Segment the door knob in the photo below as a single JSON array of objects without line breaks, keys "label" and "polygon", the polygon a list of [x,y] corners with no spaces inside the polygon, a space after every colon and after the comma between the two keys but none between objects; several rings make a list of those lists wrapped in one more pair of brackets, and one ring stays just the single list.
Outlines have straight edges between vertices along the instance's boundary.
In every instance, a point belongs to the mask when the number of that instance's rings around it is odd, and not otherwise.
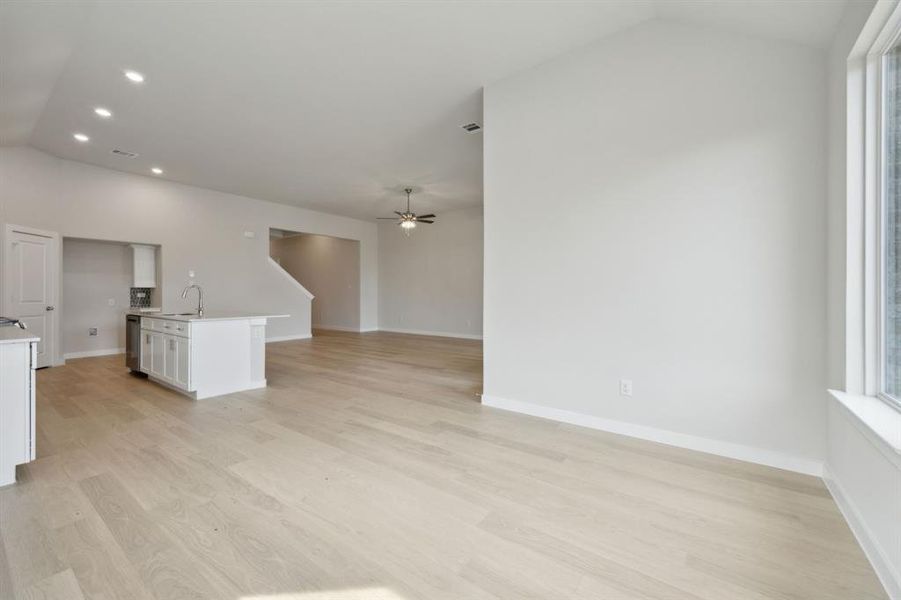
[{"label": "door knob", "polygon": [[47,306],[45,310],[48,311],[53,311],[54,309],[54,307],[52,306]]}]

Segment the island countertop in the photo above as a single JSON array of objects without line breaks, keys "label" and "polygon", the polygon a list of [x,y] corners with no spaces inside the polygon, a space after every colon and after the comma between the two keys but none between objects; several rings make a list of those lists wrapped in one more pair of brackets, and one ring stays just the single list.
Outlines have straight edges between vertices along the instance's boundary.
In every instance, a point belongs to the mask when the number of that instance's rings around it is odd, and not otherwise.
[{"label": "island countertop", "polygon": [[187,314],[159,313],[130,313],[133,314],[138,314],[144,318],[190,322],[226,321],[231,320],[246,320],[259,319],[286,318],[291,315],[285,314],[272,314],[248,312],[237,312],[205,311],[202,318],[195,313]]},{"label": "island countertop", "polygon": [[36,342],[40,341],[40,338],[29,331],[15,326],[5,326],[0,328],[0,344],[24,343],[29,342]]}]

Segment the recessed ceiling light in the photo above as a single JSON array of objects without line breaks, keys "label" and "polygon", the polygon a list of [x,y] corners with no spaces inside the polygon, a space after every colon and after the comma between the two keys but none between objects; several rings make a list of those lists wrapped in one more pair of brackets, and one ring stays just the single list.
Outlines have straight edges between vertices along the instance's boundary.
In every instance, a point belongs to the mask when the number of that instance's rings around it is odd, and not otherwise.
[{"label": "recessed ceiling light", "polygon": [[73,136],[77,141],[84,143],[84,142],[88,142],[90,138],[86,134],[80,133],[74,133]]},{"label": "recessed ceiling light", "polygon": [[144,75],[136,71],[132,70],[125,70],[124,74],[126,78],[135,83],[142,83],[144,80]]},{"label": "recessed ceiling light", "polygon": [[98,107],[94,109],[95,114],[103,118],[108,118],[112,116],[112,114],[110,110],[106,108],[100,107]]},{"label": "recessed ceiling light", "polygon": [[155,174],[160,176],[163,172],[162,168],[154,167],[150,170]]}]

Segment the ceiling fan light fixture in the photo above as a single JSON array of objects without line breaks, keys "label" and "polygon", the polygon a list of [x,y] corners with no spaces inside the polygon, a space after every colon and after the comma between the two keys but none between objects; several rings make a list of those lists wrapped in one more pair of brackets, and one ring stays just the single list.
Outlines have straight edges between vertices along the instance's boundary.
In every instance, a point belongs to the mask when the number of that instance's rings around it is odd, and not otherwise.
[{"label": "ceiling fan light fixture", "polygon": [[404,188],[407,197],[406,212],[394,211],[396,217],[378,217],[379,220],[384,220],[395,221],[401,228],[405,236],[409,237],[413,229],[415,229],[418,222],[429,224],[434,223],[435,214],[430,214],[419,216],[412,212],[411,207],[411,201],[410,197],[412,192],[412,188]]}]

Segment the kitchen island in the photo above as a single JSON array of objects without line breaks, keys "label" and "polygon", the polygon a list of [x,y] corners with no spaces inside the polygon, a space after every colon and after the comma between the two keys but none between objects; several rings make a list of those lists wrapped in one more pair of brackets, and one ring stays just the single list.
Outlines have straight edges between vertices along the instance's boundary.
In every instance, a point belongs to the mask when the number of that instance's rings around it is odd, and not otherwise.
[{"label": "kitchen island", "polygon": [[0,486],[14,483],[16,466],[35,460],[35,375],[37,344],[40,340],[33,333],[15,326],[0,327]]},{"label": "kitchen island", "polygon": [[289,315],[263,315],[205,312],[202,317],[195,314],[158,314],[141,316],[141,353],[140,368],[151,380],[196,399],[202,399],[266,386],[265,367],[265,331],[267,320]]}]

